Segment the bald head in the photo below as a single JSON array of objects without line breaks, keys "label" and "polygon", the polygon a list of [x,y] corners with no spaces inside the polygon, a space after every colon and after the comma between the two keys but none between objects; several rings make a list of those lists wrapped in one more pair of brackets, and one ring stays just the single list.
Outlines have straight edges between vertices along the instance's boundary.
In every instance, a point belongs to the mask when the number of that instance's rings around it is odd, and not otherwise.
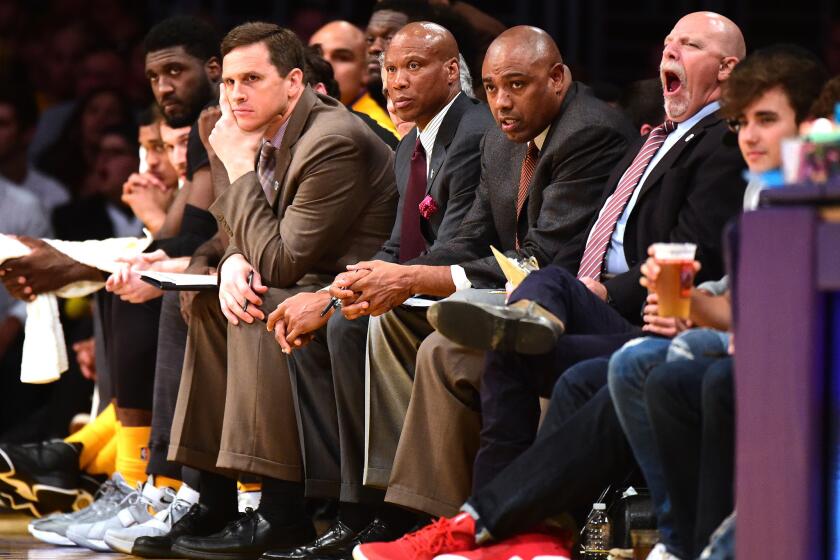
[{"label": "bald head", "polygon": [[741,31],[730,19],[712,12],[694,12],[680,19],[665,39],[660,71],[666,115],[673,121],[682,122],[690,118],[703,108],[720,97],[720,86],[728,78],[735,66],[745,55],[746,49]]},{"label": "bald head", "polygon": [[332,65],[334,74],[340,90],[342,103],[348,105],[353,103],[362,92],[367,82],[366,59],[366,42],[364,32],[349,22],[343,21],[334,21],[325,25],[313,34],[309,42],[310,45],[320,47],[324,57]]},{"label": "bald head", "polygon": [[557,45],[550,35],[540,28],[529,26],[517,26],[506,30],[493,41],[488,49],[486,57],[513,56],[526,58],[536,64],[551,66],[564,63]]},{"label": "bald head", "polygon": [[674,27],[674,31],[687,27],[695,29],[703,29],[707,35],[718,47],[721,55],[725,57],[735,57],[741,60],[746,57],[746,49],[744,37],[739,27],[730,19],[714,12],[704,11],[689,14],[680,19]]},{"label": "bald head", "polygon": [[442,26],[428,22],[415,22],[402,27],[393,37],[384,55],[384,80],[387,93],[393,103],[395,114],[403,120],[415,122],[421,129],[453,98],[460,92],[460,70],[458,46],[452,34]]},{"label": "bald head", "polygon": [[445,61],[453,58],[457,59],[459,54],[457,42],[451,32],[445,28],[437,24],[429,22],[414,22],[405,26],[393,36],[391,44],[420,43],[424,44],[428,51],[436,56],[438,60]]},{"label": "bald head", "polygon": [[497,123],[508,138],[516,142],[527,142],[539,135],[559,114],[566,91],[571,81],[571,73],[563,64],[562,57],[553,39],[544,30],[527,26],[519,26],[507,30],[497,37],[489,47],[482,68],[482,79],[489,105]]}]

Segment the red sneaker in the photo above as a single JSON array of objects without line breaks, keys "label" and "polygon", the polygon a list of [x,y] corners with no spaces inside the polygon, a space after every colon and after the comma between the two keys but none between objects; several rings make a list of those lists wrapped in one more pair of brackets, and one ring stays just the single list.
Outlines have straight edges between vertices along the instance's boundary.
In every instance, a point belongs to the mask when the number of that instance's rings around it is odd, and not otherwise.
[{"label": "red sneaker", "polygon": [[570,548],[566,541],[544,533],[526,533],[489,546],[485,546],[469,551],[437,555],[433,560],[569,560],[571,556]]},{"label": "red sneaker", "polygon": [[475,523],[473,518],[466,513],[462,513],[453,518],[441,518],[437,521],[413,533],[408,534],[396,541],[385,543],[369,543],[358,545],[353,550],[353,560],[431,560],[438,555],[454,552],[471,550],[476,547],[475,540]]}]

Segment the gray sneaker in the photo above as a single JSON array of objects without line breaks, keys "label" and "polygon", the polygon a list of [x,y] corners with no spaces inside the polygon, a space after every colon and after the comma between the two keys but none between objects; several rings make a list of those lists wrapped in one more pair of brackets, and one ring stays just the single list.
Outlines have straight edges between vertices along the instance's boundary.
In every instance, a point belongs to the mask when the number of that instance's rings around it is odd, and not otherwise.
[{"label": "gray sneaker", "polygon": [[172,528],[190,509],[194,504],[198,502],[199,494],[184,483],[176,494],[169,487],[163,490],[175,498],[166,509],[158,510],[157,514],[146,522],[128,527],[109,529],[105,534],[104,541],[112,550],[132,554],[135,540],[141,537],[157,537],[168,535]]},{"label": "gray sneaker", "polygon": [[114,479],[106,481],[97,492],[93,503],[87,507],[71,513],[56,513],[40,519],[33,520],[28,526],[29,532],[37,539],[50,544],[65,546],[76,546],[73,542],[66,538],[66,530],[73,524],[86,522],[100,517],[104,512],[111,511],[124,498],[118,487],[117,480],[122,481],[122,477],[115,473]]},{"label": "gray sneaker", "polygon": [[153,517],[150,509],[157,511],[165,510],[174,497],[174,492],[170,489],[160,489],[155,487],[151,476],[146,484],[138,484],[136,489],[125,496],[119,506],[118,511],[113,512],[109,517],[97,519],[71,525],[66,532],[66,537],[77,544],[95,551],[104,552],[112,550],[105,541],[105,536],[108,531],[114,529],[125,529],[145,523]]}]

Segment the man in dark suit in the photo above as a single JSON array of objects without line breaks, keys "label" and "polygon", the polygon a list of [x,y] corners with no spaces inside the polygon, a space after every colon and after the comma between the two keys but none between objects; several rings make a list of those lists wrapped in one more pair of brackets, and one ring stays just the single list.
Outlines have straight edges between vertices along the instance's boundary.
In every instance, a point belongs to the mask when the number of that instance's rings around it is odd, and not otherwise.
[{"label": "man in dark suit", "polygon": [[[641,145],[634,145],[610,177],[600,213],[589,227],[578,279],[557,265],[531,274],[511,296],[509,307],[454,301],[437,308],[436,325],[450,339],[498,350],[490,353],[481,383],[482,445],[475,467],[473,496],[460,508],[465,513],[395,542],[362,545],[353,552],[357,560],[431,559],[438,555],[471,550],[494,539],[506,539],[561,511],[582,512],[603,487],[621,481],[633,467],[633,456],[617,417],[606,384],[607,358],[587,360],[560,374],[580,360],[606,355],[637,334],[645,291],[636,288],[648,246],[655,241],[685,241],[697,243],[706,277],[721,275],[720,231],[726,219],[738,213],[745,186],[741,177],[743,166],[734,139],[717,113],[720,84],[746,52],[741,32],[729,19],[705,11],[685,16],[666,38],[660,73],[664,89],[666,116],[679,124],[658,126]],[[535,442],[540,395],[551,395],[551,405]],[[506,554],[515,556],[518,545],[529,546],[527,536],[516,544],[502,543]],[[420,555],[410,553],[418,543],[434,543]],[[554,347],[540,348],[546,339],[555,341]],[[517,349],[542,354],[531,356],[512,351]]]},{"label": "man in dark suit", "polygon": [[[457,44],[449,31],[435,24],[419,22],[407,25],[393,37],[386,59],[389,96],[398,101],[396,109],[400,117],[418,124],[397,147],[395,169],[400,201],[392,234],[374,259],[403,264],[451,239],[472,204],[480,173],[480,142],[486,131],[494,125],[487,106],[462,94]],[[368,323],[367,316],[351,322],[340,313],[318,317],[330,300],[328,291],[294,295],[269,316],[268,324],[275,329],[279,342],[289,353],[289,368],[297,395],[296,402],[308,497],[340,499],[338,521],[316,542],[295,551],[269,553],[272,558],[290,558],[339,551],[342,547],[349,555],[357,533],[364,532],[364,538],[380,539],[395,534],[397,521],[384,515],[373,522],[385,492],[363,487],[365,347]],[[438,211],[424,215],[419,206],[426,196],[434,200]],[[312,341],[301,349],[294,342],[308,333]],[[294,433],[295,425],[286,428]]]},{"label": "man in dark suit", "polygon": [[[348,318],[363,314],[380,315],[372,319],[368,335],[369,376],[366,484],[386,488],[414,378],[417,348],[433,330],[425,318],[425,309],[400,306],[410,295],[419,293],[444,297],[463,287],[503,287],[504,278],[490,251],[491,245],[516,258],[532,258],[544,266],[560,255],[573,267],[583,247],[578,235],[593,214],[609,172],[626,147],[633,130],[618,112],[594,98],[586,87],[572,80],[552,39],[536,28],[516,27],[502,34],[490,49],[484,67],[490,105],[499,128],[489,131],[483,140],[481,158],[482,174],[475,201],[453,239],[404,266],[375,261],[360,263],[334,283],[333,292],[346,299],[343,311]],[[437,478],[439,472],[422,475]]]},{"label": "man in dark suit", "polygon": [[[741,176],[744,166],[733,136],[718,113],[720,86],[746,51],[740,31],[731,21],[716,14],[699,13],[686,16],[667,38],[660,69],[668,120],[631,148],[610,177],[598,217],[591,222],[586,234],[587,244],[577,277],[557,265],[530,275],[511,296],[507,307],[479,304],[444,303],[436,311],[439,330],[451,340],[474,347],[491,349],[481,388],[482,442],[475,466],[475,489],[479,488],[532,442],[539,417],[538,396],[549,395],[558,375],[585,358],[607,355],[640,333],[641,311],[647,292],[639,283],[640,269],[650,245],[656,242],[689,242],[697,244],[697,259],[704,265],[697,279],[718,278],[723,274],[721,232],[724,223],[740,211],[744,186]],[[473,336],[467,337],[458,325],[468,325]],[[690,46],[698,41],[702,48]],[[532,336],[542,331],[546,336]]]},{"label": "man in dark suit", "polygon": [[[200,507],[170,535],[179,554],[201,558],[216,556],[252,558],[272,548],[302,544],[314,537],[314,528],[304,514],[300,456],[297,438],[286,438],[275,428],[295,422],[285,358],[261,322],[269,310],[294,293],[320,288],[347,264],[374,253],[387,236],[393,223],[396,199],[391,151],[372,131],[334,99],[318,95],[303,84],[304,48],[293,32],[268,23],[248,23],[231,30],[222,42],[224,80],[220,98],[222,115],[210,136],[211,144],[231,183],[210,208],[232,241],[219,266],[219,295],[203,291],[192,303],[186,355],[172,431],[170,458],[221,478],[215,486],[202,478]],[[235,486],[221,475],[233,471],[263,475],[263,501],[260,508],[211,536],[206,536],[237,517]]]}]

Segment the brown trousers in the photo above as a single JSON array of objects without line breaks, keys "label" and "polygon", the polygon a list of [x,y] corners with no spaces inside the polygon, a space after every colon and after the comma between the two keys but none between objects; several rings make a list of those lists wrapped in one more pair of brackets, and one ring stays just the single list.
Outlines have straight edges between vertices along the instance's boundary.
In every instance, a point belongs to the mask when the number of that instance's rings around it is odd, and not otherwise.
[{"label": "brown trousers", "polygon": [[[286,357],[263,322],[243,323],[238,326],[229,325],[221,312],[217,292],[202,292],[196,297],[192,306],[184,365],[172,429],[168,459],[196,468],[225,474],[246,473],[293,481],[302,481],[302,462]],[[321,280],[287,289],[270,289],[263,297],[262,311],[267,315],[289,296],[302,291],[313,291],[324,285]]]},{"label": "brown trousers", "polygon": [[414,384],[386,495],[386,501],[437,516],[453,517],[469,496],[472,485],[473,462],[478,449],[481,423],[479,390],[481,375],[484,369],[485,353],[455,344],[435,331],[421,343],[417,356]]}]

